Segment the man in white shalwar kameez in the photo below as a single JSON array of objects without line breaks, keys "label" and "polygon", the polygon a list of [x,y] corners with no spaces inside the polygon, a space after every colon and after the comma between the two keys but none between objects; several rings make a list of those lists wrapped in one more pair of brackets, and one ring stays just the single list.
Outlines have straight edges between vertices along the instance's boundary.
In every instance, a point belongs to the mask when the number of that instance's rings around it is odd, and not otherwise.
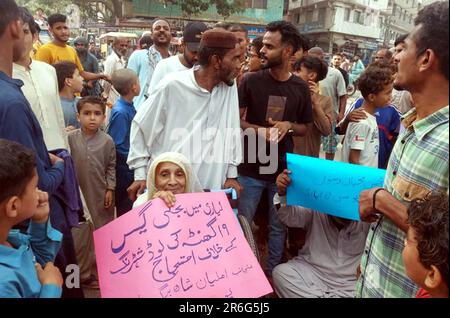
[{"label": "man in white shalwar kameez", "polygon": [[132,200],[145,189],[147,170],[154,158],[162,153],[170,151],[184,154],[190,161],[204,189],[217,189],[233,187],[240,193],[241,188],[237,180],[237,169],[242,157],[238,100],[238,95],[235,79],[238,74],[240,65],[239,58],[240,52],[236,37],[230,32],[217,29],[205,31],[202,38],[198,55],[198,67],[188,70],[167,75],[145,103],[140,108],[132,123],[130,139],[130,150],[127,163],[134,172],[135,180],[128,191]]}]

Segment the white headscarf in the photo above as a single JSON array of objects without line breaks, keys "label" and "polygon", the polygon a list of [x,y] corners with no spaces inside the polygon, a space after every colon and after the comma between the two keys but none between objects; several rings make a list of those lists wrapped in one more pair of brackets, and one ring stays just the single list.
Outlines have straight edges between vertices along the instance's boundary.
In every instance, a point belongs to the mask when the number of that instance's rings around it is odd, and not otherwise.
[{"label": "white headscarf", "polygon": [[158,167],[161,163],[169,162],[175,164],[180,167],[183,171],[186,178],[185,193],[190,193],[203,192],[201,185],[197,177],[193,172],[191,165],[188,160],[185,156],[179,153],[173,152],[165,152],[156,157],[153,161],[149,169],[147,177],[147,192],[139,196],[133,205],[135,207],[140,205],[148,201],[153,199],[154,194],[159,191],[155,188],[156,182],[156,171]]}]

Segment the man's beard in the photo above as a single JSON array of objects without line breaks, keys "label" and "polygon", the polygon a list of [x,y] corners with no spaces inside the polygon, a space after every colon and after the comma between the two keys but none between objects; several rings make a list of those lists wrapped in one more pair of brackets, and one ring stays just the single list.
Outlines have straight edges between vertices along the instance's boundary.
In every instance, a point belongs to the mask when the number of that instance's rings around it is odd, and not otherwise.
[{"label": "man's beard", "polygon": [[224,70],[222,72],[223,76],[221,76],[222,82],[223,82],[227,85],[231,87],[234,85],[235,80],[236,76],[235,76],[231,78],[230,79],[231,73]]},{"label": "man's beard", "polygon": [[232,87],[234,84],[234,79],[230,79],[226,82],[224,83],[230,87]]},{"label": "man's beard", "polygon": [[190,69],[191,68],[193,67],[195,63],[187,56],[185,52],[183,54],[184,59],[188,65]]},{"label": "man's beard", "polygon": [[122,52],[124,51],[114,49],[114,52],[120,57],[118,58],[125,56],[125,53],[127,52]]},{"label": "man's beard", "polygon": [[169,46],[170,44],[170,42],[167,36],[165,36],[165,41],[163,42],[162,43],[159,39],[159,35],[157,36],[155,36],[153,40],[154,40],[154,44],[158,46]]},{"label": "man's beard", "polygon": [[85,57],[87,55],[88,51],[89,50],[82,48],[84,49],[76,48],[76,50],[79,56]]},{"label": "man's beard", "polygon": [[266,62],[261,65],[261,69],[268,69],[279,66],[283,64],[283,61],[281,56],[279,56],[279,58],[275,60],[270,61],[270,60],[265,59]]}]

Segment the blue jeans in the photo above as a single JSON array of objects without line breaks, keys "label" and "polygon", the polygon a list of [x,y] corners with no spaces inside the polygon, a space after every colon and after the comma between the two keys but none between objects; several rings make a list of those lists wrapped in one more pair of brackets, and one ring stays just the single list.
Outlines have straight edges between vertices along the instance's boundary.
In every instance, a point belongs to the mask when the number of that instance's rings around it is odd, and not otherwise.
[{"label": "blue jeans", "polygon": [[285,227],[281,222],[278,217],[276,209],[273,203],[273,197],[277,191],[277,187],[275,183],[256,179],[244,176],[239,176],[238,181],[245,188],[241,193],[239,203],[239,213],[245,216],[250,223],[252,222],[264,188],[268,190],[269,222],[269,236],[268,241],[269,255],[266,266],[266,274],[270,275],[275,266],[279,264],[281,260],[284,246],[285,236]]}]

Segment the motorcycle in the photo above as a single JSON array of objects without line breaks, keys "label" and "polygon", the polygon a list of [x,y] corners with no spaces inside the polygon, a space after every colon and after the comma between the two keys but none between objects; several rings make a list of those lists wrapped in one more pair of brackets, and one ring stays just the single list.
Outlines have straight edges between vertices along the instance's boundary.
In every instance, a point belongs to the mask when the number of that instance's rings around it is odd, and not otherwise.
[{"label": "motorcycle", "polygon": [[349,73],[349,84],[347,88],[347,92],[348,96],[351,96],[356,92],[357,88],[356,82],[359,77],[364,70],[365,68],[363,63],[359,60],[354,62]]},{"label": "motorcycle", "polygon": [[349,97],[354,95],[357,89],[356,81],[359,76],[359,75],[356,77],[352,76],[352,74],[349,74],[349,83],[347,87],[347,94]]}]

